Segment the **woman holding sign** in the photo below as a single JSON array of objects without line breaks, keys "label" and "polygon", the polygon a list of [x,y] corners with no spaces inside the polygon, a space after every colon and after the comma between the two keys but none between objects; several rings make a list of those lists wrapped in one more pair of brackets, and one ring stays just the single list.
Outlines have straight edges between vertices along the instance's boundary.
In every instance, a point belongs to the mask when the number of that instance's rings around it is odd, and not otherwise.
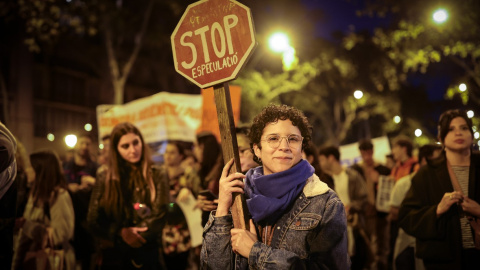
[{"label": "woman holding sign", "polygon": [[[212,212],[204,230],[204,239],[201,256],[202,268],[214,269],[349,269],[350,262],[347,252],[346,217],[343,205],[336,194],[314,174],[314,169],[306,160],[302,160],[302,150],[311,140],[311,127],[306,118],[299,110],[285,105],[270,105],[255,117],[249,134],[255,159],[261,166],[250,170],[244,175],[239,172],[228,176],[228,171],[233,164],[233,160],[225,165],[220,182],[218,205],[217,210]],[[249,230],[234,229],[229,211],[232,204],[232,196],[234,192],[244,193],[251,217]]]}]

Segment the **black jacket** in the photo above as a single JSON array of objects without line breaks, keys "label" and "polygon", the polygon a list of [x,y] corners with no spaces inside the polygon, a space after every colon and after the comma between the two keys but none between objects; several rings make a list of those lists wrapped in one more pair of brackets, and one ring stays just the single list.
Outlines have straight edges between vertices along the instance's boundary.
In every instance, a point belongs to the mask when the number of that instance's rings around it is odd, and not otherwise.
[{"label": "black jacket", "polygon": [[[441,200],[445,193],[454,191],[449,174],[446,161],[445,152],[440,157],[429,164],[421,168],[413,178],[411,187],[402,203],[399,214],[399,226],[409,234],[416,237],[416,256],[424,260],[424,263],[427,268],[433,267],[435,269],[461,269],[461,262],[462,242],[461,235],[459,206],[453,206],[445,213],[437,218],[436,213],[437,206]],[[480,203],[480,153],[472,153],[471,158],[469,181],[469,192],[468,197]]]}]

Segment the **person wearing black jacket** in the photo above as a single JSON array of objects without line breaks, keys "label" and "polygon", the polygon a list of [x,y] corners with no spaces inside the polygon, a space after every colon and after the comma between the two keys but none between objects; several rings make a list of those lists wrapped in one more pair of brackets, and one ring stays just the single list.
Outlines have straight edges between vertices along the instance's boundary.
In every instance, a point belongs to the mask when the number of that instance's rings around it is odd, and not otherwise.
[{"label": "person wearing black jacket", "polygon": [[[425,269],[478,269],[478,259],[480,255],[480,241],[478,233],[480,226],[480,154],[472,151],[473,136],[472,121],[463,110],[448,110],[441,115],[439,123],[439,139],[444,147],[444,151],[439,158],[422,167],[413,178],[411,186],[400,208],[399,215],[399,225],[406,232],[416,238],[416,256],[424,260]],[[477,227],[477,234],[473,229]]]}]

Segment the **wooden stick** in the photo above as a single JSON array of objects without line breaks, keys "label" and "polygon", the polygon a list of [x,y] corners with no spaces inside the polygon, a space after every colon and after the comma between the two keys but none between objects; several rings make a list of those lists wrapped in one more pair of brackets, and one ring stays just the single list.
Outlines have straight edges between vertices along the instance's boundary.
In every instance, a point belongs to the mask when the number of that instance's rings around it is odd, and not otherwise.
[{"label": "wooden stick", "polygon": [[[224,163],[226,163],[233,158],[235,166],[232,167],[229,173],[230,174],[237,172],[241,172],[241,165],[238,151],[238,147],[232,109],[229,87],[228,83],[221,84],[214,85],[214,93],[219,125]],[[233,219],[234,227],[249,230],[248,211],[243,193],[233,193],[233,204],[231,210]]]}]

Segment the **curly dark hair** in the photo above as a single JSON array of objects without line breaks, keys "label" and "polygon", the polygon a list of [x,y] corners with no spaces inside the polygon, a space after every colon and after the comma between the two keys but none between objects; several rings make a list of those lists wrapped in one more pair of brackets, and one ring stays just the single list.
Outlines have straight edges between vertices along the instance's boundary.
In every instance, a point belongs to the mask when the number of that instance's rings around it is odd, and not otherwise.
[{"label": "curly dark hair", "polygon": [[[256,143],[261,150],[261,138],[264,129],[267,124],[275,122],[279,120],[290,120],[295,127],[296,125],[299,129],[303,138],[302,149],[303,151],[310,142],[311,140],[311,134],[313,129],[308,120],[301,111],[293,107],[285,105],[280,105],[270,104],[263,109],[253,120],[248,136],[250,140],[250,147],[253,154],[253,145]],[[257,163],[262,164],[258,157],[254,154],[254,159]]]}]

